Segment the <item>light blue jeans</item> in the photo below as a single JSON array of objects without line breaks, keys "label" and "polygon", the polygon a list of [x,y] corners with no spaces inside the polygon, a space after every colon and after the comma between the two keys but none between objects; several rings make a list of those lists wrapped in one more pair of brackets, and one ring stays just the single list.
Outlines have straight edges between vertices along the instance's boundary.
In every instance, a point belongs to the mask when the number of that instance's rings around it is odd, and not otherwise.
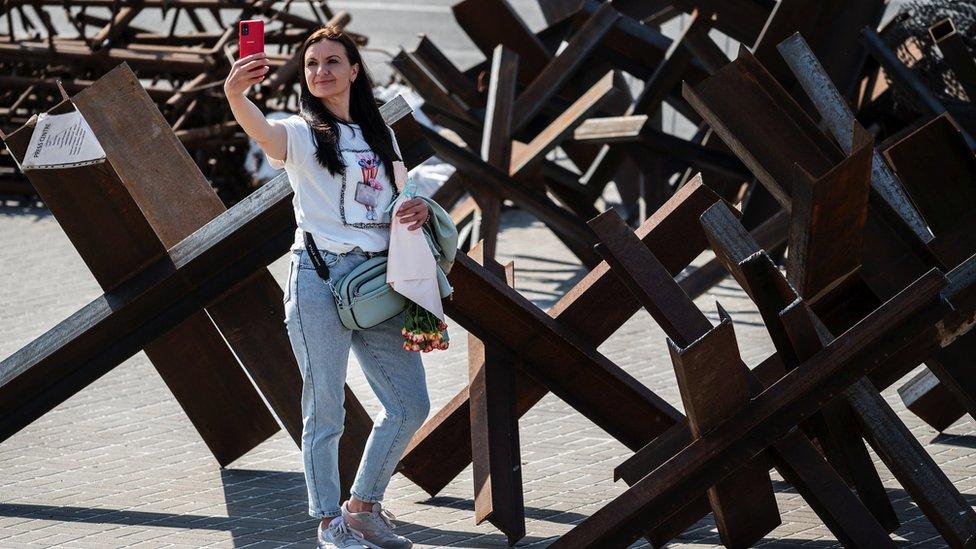
[{"label": "light blue jeans", "polygon": [[[396,466],[412,436],[425,420],[430,408],[422,360],[419,354],[402,348],[403,313],[368,330],[352,331],[341,325],[330,288],[317,274],[305,250],[292,251],[287,287],[284,298],[287,330],[303,379],[301,404],[303,417],[302,449],[309,504],[309,514],[314,517],[331,517],[340,515],[340,485],[338,469],[338,447],[344,424],[344,390],[350,346],[361,364],[367,380],[383,407],[368,439],[351,491],[352,495],[365,502],[380,502]],[[339,255],[322,250],[321,253],[335,282],[368,258],[357,248],[351,252]]]}]

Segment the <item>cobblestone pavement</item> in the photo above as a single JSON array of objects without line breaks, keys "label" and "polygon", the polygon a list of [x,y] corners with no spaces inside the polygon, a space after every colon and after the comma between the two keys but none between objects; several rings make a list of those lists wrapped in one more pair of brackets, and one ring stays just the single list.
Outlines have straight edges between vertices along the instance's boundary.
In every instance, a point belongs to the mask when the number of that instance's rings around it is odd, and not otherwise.
[{"label": "cobblestone pavement", "polygon": [[[139,353],[27,428],[0,444],[0,547],[311,547],[316,522],[306,515],[306,497],[299,450],[282,432],[227,468],[221,470],[143,353]],[[623,484],[612,482],[612,468],[630,454],[625,448],[551,394],[520,421],[528,535],[519,545],[546,545],[624,490]],[[53,217],[46,210],[6,203],[0,207],[0,358],[5,358],[102,293]],[[398,516],[404,530],[419,546],[504,547],[505,539],[490,524],[474,525],[470,468],[433,499],[400,475],[394,477],[385,502]],[[499,260],[516,262],[516,288],[540,307],[550,306],[584,274],[576,260],[540,222],[517,210],[504,213]],[[375,48],[389,50],[401,44],[412,46],[414,33],[422,28],[463,68],[482,58],[454,25],[447,0],[420,2],[335,2],[330,6],[353,12],[353,29],[369,35]],[[681,406],[662,332],[641,310],[601,347],[600,351],[674,405]],[[965,496],[976,501],[973,449],[976,445],[976,425],[967,417],[940,436],[904,409],[893,389],[884,395]],[[772,350],[758,314],[735,283],[727,280],[696,302],[715,321],[715,299],[731,312],[744,360],[754,366]],[[784,522],[761,545],[835,547],[836,540],[791,487],[774,475],[774,486]],[[468,378],[464,332],[453,325],[451,350],[425,356],[434,411],[456,393]],[[880,470],[904,525],[895,534],[905,546],[943,546],[935,531],[880,463]],[[674,546],[712,546],[719,541],[713,524],[708,518],[677,539]],[[378,406],[356,364],[348,380],[372,414]],[[542,18],[529,0],[513,2],[532,28],[539,28]],[[379,82],[386,80],[385,55],[378,49],[367,54]],[[283,282],[287,265],[281,260],[270,267],[278,282]]]},{"label": "cobblestone pavement", "polygon": [[[226,469],[220,469],[143,353],[139,353],[33,424],[0,445],[0,547],[246,547],[309,546],[316,522],[307,516],[300,452],[281,432]],[[545,545],[621,492],[625,486],[612,482],[612,468],[628,456],[628,450],[550,394],[520,422],[528,535],[520,545]],[[98,287],[54,219],[44,210],[8,205],[0,209],[0,354],[4,358],[101,293]],[[503,547],[505,540],[490,524],[474,526],[470,468],[433,499],[400,475],[393,477],[386,503],[419,546]],[[542,224],[520,211],[505,212],[499,259],[515,261],[517,289],[542,308],[550,305],[583,274],[578,263]],[[677,407],[680,403],[661,330],[641,310],[599,350]],[[962,420],[941,437],[904,410],[892,389],[884,394],[964,495],[976,499],[972,449],[976,444],[976,430],[971,420]],[[734,282],[725,281],[696,303],[714,320],[715,299],[731,312],[745,362],[755,366],[771,349],[757,312]],[[833,546],[835,539],[790,486],[773,477],[784,524],[769,535],[768,545]],[[450,350],[425,356],[434,408],[445,403],[466,381],[465,335],[454,325]],[[899,541],[911,546],[942,545],[933,528],[879,463],[903,525],[896,533]],[[683,535],[675,545],[711,546],[719,541],[713,524],[707,519]],[[357,366],[350,368],[350,383],[372,414],[378,406]],[[281,283],[286,265],[280,260],[270,268]]]}]

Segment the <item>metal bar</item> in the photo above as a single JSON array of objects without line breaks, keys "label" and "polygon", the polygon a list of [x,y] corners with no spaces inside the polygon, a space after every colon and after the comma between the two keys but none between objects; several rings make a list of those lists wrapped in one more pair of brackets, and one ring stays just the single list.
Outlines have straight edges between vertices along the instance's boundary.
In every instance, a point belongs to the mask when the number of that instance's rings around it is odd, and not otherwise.
[{"label": "metal bar", "polygon": [[[708,321],[645,248],[637,248],[637,239],[614,212],[607,212],[589,222],[601,237],[602,243],[598,248],[631,291],[668,335],[673,359],[678,348],[673,341],[687,341],[688,348],[703,345],[708,337],[718,337]],[[722,540],[728,545],[750,545],[749,536],[761,536],[779,523],[778,516],[757,493],[753,518],[741,525],[747,529],[736,533],[729,521],[719,527],[726,529]],[[849,532],[842,531],[852,527],[852,523],[836,520],[841,514],[832,501],[817,500],[812,503],[824,513],[824,520],[834,530],[841,530],[838,537],[872,537],[886,539],[886,534],[878,525],[872,531],[864,522]],[[736,370],[746,374],[742,380],[757,388],[746,393],[759,392],[760,386],[739,358],[735,346],[709,347],[710,366],[716,367],[715,362],[732,358]],[[682,398],[687,411],[698,409],[698,414],[706,414],[695,402],[702,398],[711,403],[721,400],[721,396],[694,394],[682,389]],[[687,515],[683,511],[674,515],[669,522],[687,526],[700,519],[699,506],[692,504]],[[816,493],[809,487],[827,479],[810,477],[802,471],[791,469],[800,489]],[[664,544],[669,536],[679,533],[680,529],[668,526],[651,535],[655,544]],[[708,210],[722,212],[731,219],[734,226],[744,231],[727,208],[717,203]],[[861,517],[870,516],[860,504],[849,501],[843,504],[848,512],[859,508]],[[676,361],[679,383],[691,381],[682,375],[684,366],[692,367],[693,362],[683,365]],[[723,512],[715,494],[709,492],[709,498],[717,515]],[[702,437],[704,432],[694,426],[694,418],[691,418],[691,436]],[[712,246],[718,254],[729,254],[727,246]],[[665,462],[669,453],[659,453],[655,465]],[[640,451],[646,453],[660,444],[656,441]],[[739,485],[738,491],[742,494],[749,493],[748,487]],[[733,374],[717,376],[730,383]],[[736,250],[737,256],[747,254],[748,249]],[[664,447],[674,448],[672,436]],[[801,450],[782,448],[788,453]],[[688,429],[688,424],[681,424],[680,429]],[[775,446],[781,449],[783,442]],[[709,431],[716,426],[710,424]]]},{"label": "metal bar", "polygon": [[945,60],[962,86],[970,102],[976,102],[976,62],[950,18],[946,18],[936,23],[929,28],[930,35],[941,51]]},{"label": "metal bar", "polygon": [[821,178],[816,179],[797,166],[791,204],[792,215],[789,245],[790,252],[787,267],[788,278],[801,297],[812,305],[860,271],[865,227],[867,221],[873,147],[873,137],[858,126],[854,126],[854,142],[848,157]]},{"label": "metal bar", "polygon": [[775,5],[775,1],[765,0],[672,0],[671,3],[687,13],[691,13],[695,9],[705,12],[714,12],[718,15],[716,28],[739,42],[754,43],[760,34],[768,19]]},{"label": "metal bar", "polygon": [[[717,429],[726,419],[746,406],[751,396],[748,380],[748,370],[741,361],[730,317],[719,307],[720,324],[683,348],[669,338],[668,345],[688,423],[693,436],[699,438]],[[759,455],[751,461],[738,468],[731,474],[708,489],[708,498],[722,542],[728,547],[750,547],[782,523],[780,518],[768,470],[769,466],[765,455]]]},{"label": "metal bar", "polygon": [[[873,448],[950,545],[954,547],[965,547],[976,541],[976,513],[885,401],[869,381],[862,379],[845,391],[855,415]],[[822,336],[818,336],[813,315],[800,300],[783,310],[780,316],[794,346],[803,349],[801,356],[806,359],[813,356],[823,348]]]},{"label": "metal bar", "polygon": [[[796,370],[792,371],[752,400],[750,405],[724,423],[714,436],[695,440],[676,455],[555,542],[552,547],[587,547],[597,543],[613,546],[629,545],[645,530],[658,524],[692,498],[703,493],[737,467],[752,459],[760,449],[788,434],[792,427],[816,412],[824,399],[834,396],[888,359],[931,352],[946,340],[931,327],[934,320],[951,335],[967,332],[973,326],[940,304],[939,291],[946,287],[946,278],[934,270],[893,298]],[[900,353],[909,348],[911,353]]]},{"label": "metal bar", "polygon": [[[676,279],[684,292],[688,294],[691,299],[696,299],[708,291],[726,277],[728,273],[719,258],[714,258],[705,264],[688,272],[680,274]],[[786,242],[789,226],[789,215],[781,209],[778,213],[750,231],[750,235],[762,249],[773,249]]]},{"label": "metal bar", "polygon": [[[524,359],[528,373],[577,410],[630,448],[638,448],[675,422],[680,415],[676,410],[603,356],[592,346],[577,338],[575,334],[535,307],[514,290],[486,274],[465,255],[459,255],[448,278],[455,289],[455,298],[445,304],[446,312],[482,340],[510,351],[511,355]],[[631,412],[638,414],[645,421],[633,422]]]},{"label": "metal bar", "polygon": [[421,34],[419,42],[412,52],[413,56],[420,61],[443,87],[459,97],[469,108],[480,108],[485,106],[485,98],[483,94],[479,93],[476,84],[456,67],[447,57],[429,38],[426,34]]},{"label": "metal bar", "polygon": [[[472,474],[474,482],[476,524],[487,520],[504,532],[511,546],[525,536],[525,523],[516,395],[517,365],[470,333],[468,339],[470,412],[471,416]],[[512,262],[504,267],[485,257],[481,246],[477,246],[470,254],[475,261],[483,265],[487,272],[514,287],[514,268]]]},{"label": "metal bar", "polygon": [[562,114],[554,120],[518,153],[511,163],[510,172],[513,177],[525,173],[530,168],[543,160],[548,152],[554,149],[570,136],[578,126],[584,123],[587,118],[608,102],[612,101],[613,97],[625,94],[626,90],[617,86],[614,71],[610,71],[598,82],[579,98]]},{"label": "metal bar", "polygon": [[[398,470],[430,494],[435,495],[470,464],[470,432],[467,391],[465,387],[427,422],[414,437],[400,462]],[[637,311],[640,306],[605,262],[600,262],[573,288],[568,291],[547,313],[559,323],[570,329],[585,341],[597,346],[605,341]],[[681,189],[637,230],[637,235],[673,276],[683,269],[706,248],[707,243],[698,223],[698,216],[720,199],[697,178]],[[517,382],[520,417],[547,394],[549,390],[524,374]],[[686,245],[676,248],[672,243],[678,238]]]},{"label": "metal bar", "polygon": [[[481,142],[481,157],[483,161],[508,174],[511,165],[512,131],[511,127],[515,96],[519,58],[517,54],[500,44],[493,53],[485,121]],[[497,238],[499,230],[502,198],[495,192],[480,192],[480,185],[471,186],[472,180],[464,178],[473,192],[474,197],[480,208],[480,216],[476,214],[474,218],[478,236],[483,242],[483,252],[486,258],[493,259],[496,253]]]},{"label": "metal bar", "polygon": [[[915,108],[921,113],[928,116],[937,116],[947,112],[946,108],[939,100],[911,70],[902,63],[883,41],[874,29],[866,27],[861,31],[862,42],[874,58],[879,62],[893,82],[903,90],[912,100]],[[976,142],[967,132],[963,131],[964,136],[970,149],[976,148]]]},{"label": "metal bar", "polygon": [[813,175],[819,177],[842,158],[841,152],[817,127],[801,108],[781,87],[748,50],[742,48],[737,59],[695,87],[684,85],[684,96],[722,138],[725,142],[784,208],[789,209],[794,165],[798,164]]},{"label": "metal bar", "polygon": [[964,415],[965,411],[960,407],[955,397],[931,370],[925,368],[898,389],[898,393],[905,407],[939,432],[944,431]]},{"label": "metal bar", "polygon": [[[808,96],[813,102],[826,126],[846,154],[852,152],[854,128],[857,124],[852,111],[842,95],[828,76],[824,68],[802,36],[797,33],[780,43],[777,47],[790,69]],[[878,193],[905,221],[923,243],[931,240],[932,236],[926,225],[925,220],[920,216],[891,170],[881,157],[879,152],[875,151],[872,156],[872,174],[871,183]]]},{"label": "metal bar", "polygon": [[[785,370],[792,370],[809,356],[800,356],[793,346],[778,313],[797,299],[797,294],[787,280],[726,206],[715,205],[702,215],[702,223],[714,251],[735,279],[755,303]],[[892,531],[900,525],[871,459],[854,427],[847,404],[842,398],[826,402],[821,411],[809,418],[807,426],[817,434],[829,462],[839,471],[843,471],[857,490],[860,498],[887,531]],[[849,164],[855,171],[860,169],[864,176],[863,185],[867,185],[867,170],[870,147],[866,147],[859,157],[853,157]],[[828,185],[835,180],[829,175],[824,178]],[[866,213],[866,203],[860,207]],[[797,222],[794,216],[794,231]],[[818,204],[826,208],[829,204]]]},{"label": "metal bar", "polygon": [[503,44],[520,56],[519,81],[525,83],[530,82],[545,69],[552,56],[539,38],[531,32],[525,23],[506,0],[463,0],[452,6],[452,12],[459,25],[475,45],[490,60],[493,50],[499,44]]},{"label": "metal bar", "polygon": [[[928,244],[937,249],[961,222],[967,218],[976,206],[976,160],[962,135],[963,131],[948,114],[943,114],[928,122],[888,148],[883,153],[935,235],[934,241]],[[962,241],[958,252],[942,258],[950,268],[967,258],[976,248],[976,237],[964,237],[955,239]]]},{"label": "metal bar", "polygon": [[690,15],[696,20],[688,29],[682,41],[684,46],[705,68],[709,74],[715,73],[731,61],[725,53],[710,37],[708,32],[716,23],[716,16],[712,13],[703,13],[697,10]]},{"label": "metal bar", "polygon": [[531,120],[574,74],[601,40],[622,17],[609,3],[604,3],[573,36],[566,48],[548,63],[545,68],[532,79],[531,83],[519,96],[515,103],[512,123],[513,131],[517,132],[525,127]]},{"label": "metal bar", "polygon": [[424,127],[420,129],[439,157],[453,164],[470,176],[478,178],[482,183],[489,184],[528,211],[546,222],[554,232],[564,237],[569,241],[571,248],[585,264],[591,265],[598,262],[591,247],[596,240],[587,226],[568,211],[555,205],[547,197],[534,192],[515,182],[505,173],[498,169],[485,163],[478,157],[469,151],[453,143],[430,128]]},{"label": "metal bar", "polygon": [[[72,395],[210,303],[282,255],[294,239],[294,217],[290,205],[291,188],[285,177],[280,177],[248,197],[234,208],[221,214],[166,251],[141,262],[138,273],[115,285],[113,289],[0,363],[0,407],[0,433],[6,438]],[[408,112],[405,102],[400,99],[389,103],[381,110],[390,124],[398,126],[397,120]],[[406,153],[405,161],[411,166],[423,160]],[[400,142],[405,152],[416,148],[406,139]],[[124,227],[135,233],[138,226],[131,223]],[[131,127],[131,119],[125,118],[120,124]],[[95,169],[107,169],[109,163],[102,163]],[[238,402],[244,395],[238,395],[230,402]],[[128,194],[117,192],[115,200]],[[114,254],[112,265],[119,263]],[[351,413],[357,419],[364,415]],[[149,224],[143,217],[141,225]],[[124,271],[115,276],[125,277]]]}]

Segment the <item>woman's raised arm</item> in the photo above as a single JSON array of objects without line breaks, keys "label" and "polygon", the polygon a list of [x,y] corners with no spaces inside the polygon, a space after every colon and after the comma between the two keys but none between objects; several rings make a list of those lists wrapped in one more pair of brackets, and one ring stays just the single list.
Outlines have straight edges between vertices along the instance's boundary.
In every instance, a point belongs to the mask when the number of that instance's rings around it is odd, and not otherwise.
[{"label": "woman's raised arm", "polygon": [[285,128],[277,124],[270,123],[258,107],[246,97],[246,93],[251,86],[263,80],[269,69],[265,53],[259,53],[236,60],[224,84],[224,91],[235,119],[248,135],[253,138],[266,154],[272,158],[284,160],[287,152],[287,134]]}]

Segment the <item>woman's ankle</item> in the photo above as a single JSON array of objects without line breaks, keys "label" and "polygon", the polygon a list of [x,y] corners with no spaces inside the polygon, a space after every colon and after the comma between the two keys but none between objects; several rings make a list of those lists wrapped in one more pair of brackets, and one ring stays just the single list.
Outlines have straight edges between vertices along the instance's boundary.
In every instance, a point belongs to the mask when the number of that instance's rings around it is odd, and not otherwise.
[{"label": "woman's ankle", "polygon": [[347,503],[347,507],[350,512],[354,513],[371,512],[373,507],[373,502],[364,502],[353,496],[351,496]]}]

